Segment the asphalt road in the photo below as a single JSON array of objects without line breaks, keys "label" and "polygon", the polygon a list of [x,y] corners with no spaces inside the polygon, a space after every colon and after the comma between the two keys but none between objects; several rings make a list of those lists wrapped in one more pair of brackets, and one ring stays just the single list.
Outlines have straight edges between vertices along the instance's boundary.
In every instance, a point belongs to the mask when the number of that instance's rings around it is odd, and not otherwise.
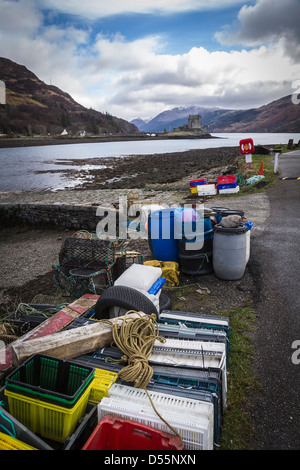
[{"label": "asphalt road", "polygon": [[[254,362],[255,369],[264,390],[253,399],[253,416],[255,423],[255,450],[300,450],[300,284],[300,178],[300,151],[294,151],[290,153],[281,155],[279,159],[279,168],[281,172],[278,183],[267,192],[270,202],[270,215],[260,236],[251,241],[251,255],[250,266],[255,277],[257,290],[256,307],[258,315],[257,328],[255,334],[255,344],[257,352]],[[293,343],[298,340],[298,345]]]}]

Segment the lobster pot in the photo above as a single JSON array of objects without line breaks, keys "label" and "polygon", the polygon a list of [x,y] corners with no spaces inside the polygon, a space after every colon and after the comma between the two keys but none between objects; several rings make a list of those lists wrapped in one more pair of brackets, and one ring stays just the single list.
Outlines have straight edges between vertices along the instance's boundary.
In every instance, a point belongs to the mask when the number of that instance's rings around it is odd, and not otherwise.
[{"label": "lobster pot", "polygon": [[222,227],[222,226],[218,224],[214,226],[213,249],[213,268],[217,277],[227,280],[236,280],[241,278],[244,274],[247,262],[248,244],[248,239],[247,235],[248,229],[246,226],[241,224],[235,228]]}]

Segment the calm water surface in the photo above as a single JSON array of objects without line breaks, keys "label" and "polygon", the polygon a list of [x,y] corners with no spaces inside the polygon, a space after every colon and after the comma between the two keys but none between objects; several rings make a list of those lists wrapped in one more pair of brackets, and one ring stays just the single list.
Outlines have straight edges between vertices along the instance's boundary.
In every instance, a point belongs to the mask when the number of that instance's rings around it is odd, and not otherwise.
[{"label": "calm water surface", "polygon": [[[300,140],[300,133],[294,134],[240,134],[211,134],[218,139],[186,139],[112,142],[53,145],[47,146],[0,149],[0,191],[10,191],[55,190],[80,186],[84,180],[69,178],[62,170],[75,169],[81,169],[86,175],[87,180],[89,170],[95,168],[101,168],[101,165],[92,165],[90,160],[87,164],[75,166],[70,164],[74,160],[89,159],[105,157],[121,157],[133,155],[179,152],[191,149],[197,149],[239,146],[239,141],[250,136],[256,145],[264,145],[287,144],[289,139],[294,139],[294,144]],[[51,173],[54,169],[56,173]]]}]

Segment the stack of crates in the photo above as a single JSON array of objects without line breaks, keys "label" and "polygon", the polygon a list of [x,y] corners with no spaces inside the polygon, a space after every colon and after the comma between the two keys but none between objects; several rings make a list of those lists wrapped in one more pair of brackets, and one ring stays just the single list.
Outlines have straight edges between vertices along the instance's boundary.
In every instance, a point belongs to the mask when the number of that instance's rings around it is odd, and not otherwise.
[{"label": "stack of crates", "polygon": [[[227,373],[229,349],[230,331],[228,318],[197,313],[163,310],[158,316],[158,334],[166,339],[165,343],[156,342],[149,358],[149,363],[153,369],[153,375],[147,387],[156,408],[162,417],[177,430],[183,441],[184,449],[195,450],[215,448],[222,433],[224,411],[227,404]],[[110,386],[107,393],[98,405],[98,421],[111,414],[127,420],[132,420],[168,432],[168,428],[152,408],[149,398],[145,392],[135,388],[133,384],[120,379]],[[115,348],[109,347],[77,358],[75,360],[116,373],[128,364],[117,363],[123,353]]]},{"label": "stack of crates", "polygon": [[118,380],[118,374],[114,372],[102,369],[95,368],[95,374],[90,393],[88,401],[92,403],[96,403],[96,404],[100,403],[103,397],[108,396],[108,392],[110,387]]},{"label": "stack of crates", "polygon": [[128,419],[165,432],[170,433],[172,428],[179,434],[182,440],[184,449],[189,450],[213,450],[213,445],[214,411],[212,403],[192,399],[181,396],[176,396],[166,393],[161,393],[152,391],[148,391],[152,401],[159,415],[155,411],[149,399],[148,395],[144,390],[125,385],[115,384],[109,389],[109,396],[102,399],[98,407],[98,420],[100,421],[104,416],[113,414],[123,418]]},{"label": "stack of crates", "polygon": [[191,193],[193,194],[197,194],[198,192],[198,186],[206,185],[207,184],[207,180],[205,178],[201,178],[203,179],[190,180],[189,184]]},{"label": "stack of crates", "polygon": [[85,413],[94,377],[94,368],[67,361],[41,354],[36,354],[26,361],[6,378],[4,393],[7,397],[10,414],[24,425],[32,432],[48,439],[59,442],[64,442],[73,432],[78,422]]},{"label": "stack of crates", "polygon": [[119,417],[115,415],[105,415],[99,422],[95,429],[81,450],[165,450],[182,450],[183,446],[181,438],[161,431],[140,423]]},{"label": "stack of crates", "polygon": [[217,187],[219,194],[228,194],[235,193],[239,192],[239,187],[237,181],[236,175],[226,175],[224,176],[218,176],[217,179]]},{"label": "stack of crates", "polygon": [[211,182],[204,185],[198,186],[197,185],[197,190],[198,196],[204,196],[215,195],[217,194],[217,190],[216,186],[214,182]]}]

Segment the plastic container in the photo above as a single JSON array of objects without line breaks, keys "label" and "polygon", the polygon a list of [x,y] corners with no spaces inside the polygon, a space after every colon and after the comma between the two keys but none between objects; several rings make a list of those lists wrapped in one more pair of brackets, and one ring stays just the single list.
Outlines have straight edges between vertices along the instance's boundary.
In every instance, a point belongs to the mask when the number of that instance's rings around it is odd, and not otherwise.
[{"label": "plastic container", "polygon": [[94,368],[81,366],[72,362],[41,354],[35,354],[26,361],[6,378],[5,383],[6,389],[27,396],[37,399],[48,401],[63,406],[72,407],[92,381],[94,376]]},{"label": "plastic container", "polygon": [[183,444],[180,438],[143,424],[111,415],[106,415],[101,420],[82,449],[83,450],[161,450],[165,451],[170,450],[183,450]]},{"label": "plastic container", "polygon": [[223,317],[211,315],[207,315],[198,313],[190,312],[184,312],[169,310],[164,310],[159,314],[158,323],[171,324],[171,325],[176,324],[176,325],[181,324],[185,325],[186,327],[199,328],[209,328],[209,329],[225,331],[229,341],[230,336],[229,318]]},{"label": "plastic container", "polygon": [[207,183],[207,179],[203,178],[202,179],[192,180],[190,180],[189,185],[190,183],[190,187],[197,187],[199,185],[203,185]]},{"label": "plastic container", "polygon": [[96,403],[97,405],[101,401],[104,396],[108,396],[108,391],[112,384],[118,380],[118,376],[117,373],[111,372],[101,369],[95,369],[95,376],[93,380],[89,397],[89,402]]},{"label": "plastic container", "polygon": [[43,401],[34,399],[30,397],[18,394],[6,389],[4,392],[8,399],[9,411],[15,418],[27,427],[32,432],[48,439],[59,442],[64,442],[67,437],[73,433],[78,421],[84,414],[87,406],[91,385],[89,385],[84,392],[73,408],[66,408]]},{"label": "plastic container", "polygon": [[184,273],[190,275],[201,275],[211,273],[213,270],[213,264],[212,260],[213,252],[213,230],[210,216],[204,217],[203,224],[203,233],[197,233],[194,239],[183,238],[178,240],[178,249],[180,266],[180,270]]},{"label": "plastic container", "polygon": [[236,181],[236,175],[226,175],[222,176],[218,176],[217,179],[217,184],[219,185],[224,184],[228,184],[235,183]]},{"label": "plastic container", "polygon": [[188,366],[193,367],[205,368],[210,367],[219,368],[226,371],[226,345],[223,343],[205,341],[187,340],[178,340],[170,338],[167,338],[165,343],[155,343],[149,359],[149,364],[157,364],[170,365],[178,367]]},{"label": "plastic container", "polygon": [[38,450],[33,447],[13,437],[7,435],[1,432],[0,433],[0,451],[3,450]]},{"label": "plastic container", "polygon": [[197,191],[199,196],[212,195],[218,194],[217,193],[217,189],[215,185],[216,184],[207,184],[205,185],[201,185],[197,186]]},{"label": "plastic container", "polygon": [[240,186],[237,186],[233,188],[229,188],[221,189],[219,190],[219,194],[233,194],[238,193],[240,188],[238,187]]},{"label": "plastic container", "polygon": [[128,268],[127,268],[121,276],[114,282],[114,286],[125,286],[137,289],[148,291],[155,282],[159,279],[162,274],[162,269],[159,267],[137,264],[133,264]]},{"label": "plastic container", "polygon": [[215,274],[218,277],[225,280],[239,280],[244,274],[247,262],[247,248],[248,244],[247,239],[247,234],[248,228],[244,225],[240,224],[237,228],[225,228],[218,224],[214,226],[213,253],[213,266]]},{"label": "plastic container", "polygon": [[98,422],[97,417],[97,405],[88,402],[85,413],[79,420],[73,433],[64,441],[63,445],[59,444],[62,450],[81,450],[83,446],[88,439],[95,428]]},{"label": "plastic container", "polygon": [[158,211],[154,211],[149,215],[148,224],[148,243],[154,259],[161,261],[170,261],[179,262],[178,251],[178,244],[174,234],[174,220],[178,213],[178,209],[174,209],[163,209]]},{"label": "plastic container", "polygon": [[233,183],[225,184],[218,184],[217,187],[218,190],[227,189],[236,188],[237,186],[237,182]]},{"label": "plastic container", "polygon": [[[176,396],[150,391],[149,393],[156,409],[164,419],[168,423],[178,432],[183,442],[184,449],[191,450],[213,450],[214,418],[214,413],[213,404]],[[166,432],[170,432],[169,428],[155,412],[149,399],[145,391],[137,388],[114,384],[110,390],[109,397],[105,397],[98,406],[98,416],[99,422],[105,415],[112,414],[141,423]]]},{"label": "plastic container", "polygon": [[227,211],[231,209],[223,207],[215,206],[217,207],[212,207],[211,209],[216,212],[216,217],[217,223],[221,223],[220,222],[222,218],[221,212],[223,211]]},{"label": "plastic container", "polygon": [[41,439],[33,433],[21,423],[17,420],[9,413],[4,408],[0,407],[0,428],[2,432],[7,435],[11,436],[29,446],[34,448],[38,450],[53,450],[51,446],[46,443]]},{"label": "plastic container", "polygon": [[226,406],[226,389],[223,394],[222,376],[222,372],[218,369],[209,368],[205,369],[197,369],[170,367],[155,366],[153,376],[150,383],[147,386],[147,390],[152,390],[164,393],[177,395],[192,399],[197,399],[203,401],[213,402],[214,408],[215,440],[219,436],[221,429],[223,418],[224,403]]},{"label": "plastic container", "polygon": [[190,327],[188,328],[183,324],[165,324],[159,323],[159,335],[165,338],[184,339],[191,339],[201,341],[220,342],[226,345],[227,362],[228,364],[229,344],[226,332],[224,331],[207,328],[194,328]]}]

